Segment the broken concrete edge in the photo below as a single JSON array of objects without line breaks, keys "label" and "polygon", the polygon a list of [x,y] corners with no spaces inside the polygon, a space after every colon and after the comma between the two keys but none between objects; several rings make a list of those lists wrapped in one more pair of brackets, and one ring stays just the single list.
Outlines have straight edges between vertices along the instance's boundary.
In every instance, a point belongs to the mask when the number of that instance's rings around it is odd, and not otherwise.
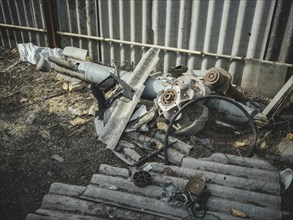
[{"label": "broken concrete edge", "polygon": [[[133,112],[136,106],[139,101],[143,91],[145,87],[144,84],[148,77],[152,69],[158,62],[158,57],[159,49],[152,48],[145,54],[136,67],[133,73],[127,82],[135,91],[134,98],[130,101],[128,101],[123,97],[120,98],[117,105],[112,113],[110,118],[106,124],[104,132],[99,136],[99,140],[106,144],[108,149],[114,150]],[[124,111],[121,113],[122,108]]]},{"label": "broken concrete edge", "polygon": [[286,98],[288,96],[291,94],[292,94],[293,88],[293,74],[289,79],[279,91],[274,97],[271,101],[263,111],[262,113],[267,116],[272,115],[277,111],[279,107]]},{"label": "broken concrete edge", "polygon": [[[110,119],[108,120],[102,133],[99,137],[98,139],[104,143],[105,144],[107,144],[107,149],[114,150],[131,116],[137,104],[144,89],[144,85],[141,85],[139,89],[137,89],[132,100],[130,101],[123,97],[119,99],[117,104],[111,115]],[[123,109],[122,113],[121,109]]]}]

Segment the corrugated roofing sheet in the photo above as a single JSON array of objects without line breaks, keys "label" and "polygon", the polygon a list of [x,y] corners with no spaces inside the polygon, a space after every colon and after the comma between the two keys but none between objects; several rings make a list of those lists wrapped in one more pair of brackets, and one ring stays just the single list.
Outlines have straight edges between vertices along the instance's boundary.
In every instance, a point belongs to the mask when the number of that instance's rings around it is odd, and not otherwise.
[{"label": "corrugated roofing sheet", "polygon": [[[213,215],[217,216],[221,219],[242,219],[231,215],[231,209],[236,209],[245,213],[252,219],[268,219],[276,220],[282,218],[279,176],[278,172],[273,166],[262,160],[235,156],[216,153],[207,158],[197,159],[189,157],[184,157],[181,167],[175,166],[166,166],[158,163],[151,163],[152,184],[146,187],[142,188],[135,186],[130,175],[136,170],[130,170],[123,168],[112,167],[108,165],[100,165],[99,174],[93,175],[90,184],[85,187],[56,183],[52,184],[48,195],[44,197],[41,207],[33,214],[27,215],[27,220],[38,219],[65,219],[70,216],[74,219],[107,219],[111,218],[124,219],[181,219],[189,215],[188,209],[170,206],[162,200],[162,185],[167,182],[172,182],[178,191],[184,189],[186,184],[190,178],[200,173],[205,176],[207,187],[211,194],[207,204],[208,212],[204,219],[216,219]],[[167,176],[163,173],[166,167],[170,167],[173,171],[172,176]]]}]

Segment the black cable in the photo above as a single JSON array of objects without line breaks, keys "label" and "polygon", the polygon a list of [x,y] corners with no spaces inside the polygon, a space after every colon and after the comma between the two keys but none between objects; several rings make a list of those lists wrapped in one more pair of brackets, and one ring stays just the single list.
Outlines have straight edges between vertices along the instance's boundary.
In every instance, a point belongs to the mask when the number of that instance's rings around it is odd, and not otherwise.
[{"label": "black cable", "polygon": [[254,151],[257,139],[257,134],[256,127],[251,116],[241,104],[230,98],[225,97],[216,95],[210,95],[208,96],[198,97],[190,101],[185,104],[175,113],[171,119],[167,129],[164,141],[164,151],[165,165],[169,164],[168,155],[167,156],[168,144],[168,140],[172,126],[175,120],[182,111],[188,106],[196,102],[201,100],[212,99],[219,99],[227,101],[233,104],[241,110],[247,117],[251,126],[253,134],[253,138],[251,142],[245,155],[246,156],[250,156],[252,153]]}]

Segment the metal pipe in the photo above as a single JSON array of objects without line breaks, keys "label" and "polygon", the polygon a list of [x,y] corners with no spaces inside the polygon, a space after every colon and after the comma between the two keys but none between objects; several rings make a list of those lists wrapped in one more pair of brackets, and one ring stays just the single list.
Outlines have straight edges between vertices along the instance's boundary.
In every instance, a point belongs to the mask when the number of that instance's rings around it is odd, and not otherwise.
[{"label": "metal pipe", "polygon": [[[61,67],[59,63],[54,60],[50,58],[53,63],[53,64],[52,68],[61,73],[73,76],[79,78],[88,82],[90,82],[98,84],[105,80],[107,78],[112,74],[116,74],[119,78],[125,81],[126,81],[131,77],[132,73],[130,72],[125,71],[121,70],[117,72],[114,68],[103,66],[95,63],[89,62],[79,62],[78,70],[76,71],[73,70],[65,67]],[[152,99],[156,98],[160,91],[164,90],[166,86],[164,84],[161,80],[157,80],[149,77],[146,81],[145,84],[145,88],[143,92],[142,97],[148,99]]]},{"label": "metal pipe", "polygon": [[49,56],[48,59],[49,61],[61,66],[62,66],[66,68],[73,69],[75,69],[75,67],[74,63],[71,62],[67,60],[61,59],[57,57],[53,56]]},{"label": "metal pipe", "polygon": [[72,76],[83,80],[88,81],[85,78],[84,74],[82,73],[80,73],[71,69],[63,67],[60,66],[54,63],[53,62],[52,68],[58,72],[64,74]]},{"label": "metal pipe", "polygon": [[218,58],[226,58],[232,60],[236,60],[247,61],[251,60],[258,61],[271,64],[285,66],[293,68],[293,64],[283,63],[265,60],[262,60],[244,57],[220,54],[201,51],[177,48],[164,46],[149,44],[130,41],[115,39],[108,38],[95,36],[86,35],[73,33],[57,31],[57,34],[60,35],[65,36],[82,38],[95,40],[100,41],[111,42],[115,43],[131,45],[136,46],[152,48],[156,48],[164,50],[176,52],[185,53],[193,55],[212,56]]},{"label": "metal pipe", "polygon": [[11,28],[23,30],[27,30],[31,31],[40,32],[46,33],[47,31],[48,30],[37,28],[24,26],[16,25],[6,24],[0,23],[0,27]]}]

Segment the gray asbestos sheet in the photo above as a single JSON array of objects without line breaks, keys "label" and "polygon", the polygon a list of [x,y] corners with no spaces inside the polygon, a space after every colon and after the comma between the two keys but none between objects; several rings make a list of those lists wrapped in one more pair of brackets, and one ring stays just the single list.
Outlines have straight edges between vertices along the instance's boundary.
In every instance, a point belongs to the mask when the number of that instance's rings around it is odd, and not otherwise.
[{"label": "gray asbestos sheet", "polygon": [[[152,180],[151,185],[142,188],[135,185],[131,177],[134,171],[126,168],[114,167],[106,164],[102,164],[99,169],[99,174],[94,174],[88,186],[79,186],[57,183],[52,184],[48,195],[44,196],[41,208],[34,213],[27,216],[27,220],[42,219],[66,219],[70,217],[75,220],[87,220],[108,218],[127,219],[181,219],[189,215],[188,211],[183,207],[172,207],[162,200],[162,186],[166,183],[171,182],[175,187],[177,192],[184,190],[186,185],[190,178],[198,174],[202,173],[206,180],[206,184],[207,188],[211,194],[207,202],[208,214],[203,219],[215,219],[214,215],[222,219],[238,220],[242,219],[231,215],[231,209],[235,209],[246,213],[250,219],[261,220],[265,219],[270,220],[282,220],[280,188],[277,170],[266,162],[258,159],[240,157],[216,153],[207,158],[198,159],[185,157],[181,166],[168,166],[158,163],[149,163]],[[173,172],[171,176],[166,175],[166,168],[172,169]],[[83,213],[82,218],[79,213]]]}]

